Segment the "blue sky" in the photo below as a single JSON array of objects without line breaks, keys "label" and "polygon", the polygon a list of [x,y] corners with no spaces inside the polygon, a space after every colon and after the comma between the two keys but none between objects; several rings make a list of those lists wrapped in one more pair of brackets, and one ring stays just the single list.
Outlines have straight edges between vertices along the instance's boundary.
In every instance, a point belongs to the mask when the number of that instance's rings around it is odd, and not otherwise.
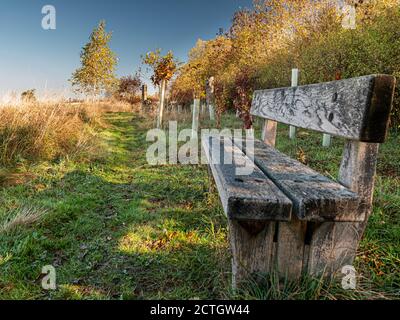
[{"label": "blue sky", "polygon": [[[1,0],[0,7],[0,94],[14,90],[19,91],[35,87],[41,93],[46,86],[49,91],[61,91],[70,87],[68,80],[73,72],[79,65],[79,56],[81,48],[87,41],[91,31],[102,18],[106,20],[108,30],[113,32],[111,47],[120,59],[117,71],[118,76],[132,74],[141,63],[140,56],[150,50],[160,48],[173,51],[181,61],[185,61],[189,50],[199,38],[204,39],[213,38],[220,28],[228,28],[233,14],[239,7],[250,7],[253,0],[129,0]],[[41,10],[44,5],[54,5],[57,11],[57,30],[42,30],[41,25],[42,15]]]}]

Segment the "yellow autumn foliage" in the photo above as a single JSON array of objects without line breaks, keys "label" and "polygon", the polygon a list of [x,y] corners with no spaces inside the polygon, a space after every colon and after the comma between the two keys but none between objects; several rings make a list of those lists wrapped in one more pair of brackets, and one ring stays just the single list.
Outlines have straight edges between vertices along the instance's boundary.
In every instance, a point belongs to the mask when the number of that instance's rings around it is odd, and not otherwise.
[{"label": "yellow autumn foliage", "polygon": [[[344,16],[343,1],[331,0],[255,0],[252,8],[241,10],[235,13],[232,24],[229,30],[208,41],[199,40],[194,48],[190,51],[187,63],[181,67],[172,87],[172,97],[180,103],[189,103],[193,96],[205,97],[205,82],[212,75],[215,79],[217,108],[220,113],[229,108],[234,108],[243,113],[248,113],[253,89],[286,86],[290,84],[290,70],[295,67],[301,69],[301,83],[308,83],[332,80],[374,73],[387,73],[399,76],[400,68],[399,62],[400,52],[398,27],[400,21],[399,2],[395,0],[351,0],[345,1],[347,5],[354,5],[356,12],[356,30],[344,29],[343,24]],[[393,123],[400,123],[399,102],[397,98],[395,105]]]}]

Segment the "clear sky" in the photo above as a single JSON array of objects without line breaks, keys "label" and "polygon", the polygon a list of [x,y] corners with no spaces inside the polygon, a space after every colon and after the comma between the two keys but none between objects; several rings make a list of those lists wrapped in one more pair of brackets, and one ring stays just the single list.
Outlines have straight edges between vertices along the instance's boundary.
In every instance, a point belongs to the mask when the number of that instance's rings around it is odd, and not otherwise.
[{"label": "clear sky", "polygon": [[[150,50],[161,48],[165,50],[173,50],[180,61],[185,61],[189,50],[199,38],[204,39],[213,38],[220,28],[228,29],[233,13],[240,7],[250,7],[253,0],[80,0],[0,0],[0,95],[15,89],[17,92],[35,87],[40,93],[46,88],[50,91],[68,90],[71,73],[79,66],[79,56],[81,48],[87,41],[92,30],[102,18],[107,21],[107,30],[114,32],[111,47],[120,60],[117,71],[118,76],[133,74],[141,62],[140,56]],[[57,30],[42,30],[41,23],[43,16],[41,12],[44,5],[53,5],[57,12]]]}]

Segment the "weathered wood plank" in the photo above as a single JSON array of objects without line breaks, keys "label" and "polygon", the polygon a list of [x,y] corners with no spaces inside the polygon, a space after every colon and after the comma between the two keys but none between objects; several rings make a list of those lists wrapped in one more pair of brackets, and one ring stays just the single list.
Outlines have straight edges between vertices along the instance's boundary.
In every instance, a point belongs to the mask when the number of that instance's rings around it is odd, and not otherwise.
[{"label": "weathered wood plank", "polygon": [[264,142],[268,145],[272,147],[274,147],[276,143],[277,129],[277,122],[269,120],[266,120],[264,125],[263,138]]},{"label": "weathered wood plank", "polygon": [[352,265],[354,261],[361,234],[360,233],[359,226],[363,223],[341,222],[337,223],[326,222],[316,226],[315,230],[314,230],[310,247],[308,266],[308,273],[313,276],[319,277],[323,275],[326,277],[331,277],[339,274],[344,266]]},{"label": "weathered wood plank", "polygon": [[314,231],[310,248],[310,255],[308,263],[308,270],[311,275],[319,275],[324,274],[328,276],[333,276],[341,270],[345,265],[352,265],[355,258],[357,249],[366,227],[369,217],[371,213],[377,161],[379,145],[377,144],[349,141],[345,148],[339,175],[339,181],[351,190],[357,193],[360,197],[359,216],[363,216],[364,220],[360,222],[336,223],[324,223]]},{"label": "weathered wood plank", "polygon": [[[203,148],[213,174],[225,213],[230,219],[245,220],[289,221],[291,216],[292,203],[266,175],[238,148],[234,145],[232,140],[227,138],[224,140],[218,137],[207,137],[203,136]],[[238,174],[238,168],[246,168],[247,175]]]},{"label": "weathered wood plank", "polygon": [[[229,227],[230,243],[233,256],[232,263],[232,277],[233,288],[236,289],[242,284],[251,279],[257,276],[257,274],[262,274],[270,272],[272,267],[274,228],[275,222],[254,222],[246,224],[242,222],[233,220],[229,220],[228,225]],[[251,230],[255,230],[257,232],[251,232]]]},{"label": "weathered wood plank", "polygon": [[279,275],[284,278],[293,279],[297,279],[301,276],[303,269],[304,252],[306,231],[307,222],[301,221],[293,217],[291,222],[278,222],[277,239],[276,260],[277,270]]},{"label": "weathered wood plank", "polygon": [[251,114],[256,116],[299,127],[313,130],[358,141],[382,143],[386,137],[393,98],[395,85],[395,78],[387,75],[371,75],[361,77],[331,82],[296,87],[256,91],[254,95]]},{"label": "weathered wood plank", "polygon": [[376,170],[379,148],[379,144],[365,143],[353,141],[348,141],[345,148],[339,173],[339,181],[345,186],[354,192],[358,194],[361,200],[360,211],[362,210],[367,219],[372,208],[373,196],[374,188],[375,184]]},{"label": "weathered wood plank", "polygon": [[[254,140],[254,152],[251,156],[255,163],[286,195],[293,203],[293,212],[301,220],[320,222],[325,221],[364,221],[366,215],[359,211],[359,196],[342,185],[326,177],[306,166],[258,140]],[[242,141],[245,153],[250,152]],[[234,142],[240,147],[241,143]]]}]

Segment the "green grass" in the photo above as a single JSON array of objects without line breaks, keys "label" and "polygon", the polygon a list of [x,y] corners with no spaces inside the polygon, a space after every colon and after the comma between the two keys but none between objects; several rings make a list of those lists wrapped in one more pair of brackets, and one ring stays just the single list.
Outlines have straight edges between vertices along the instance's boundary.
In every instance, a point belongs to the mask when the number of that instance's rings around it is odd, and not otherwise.
[{"label": "green grass", "polygon": [[[145,158],[147,146],[146,134],[153,124],[152,120],[124,113],[116,113],[105,116],[110,126],[99,134],[103,152],[91,161],[63,160],[53,163],[44,163],[17,168],[17,175],[8,169],[0,180],[0,227],[12,216],[28,210],[41,216],[40,221],[0,233],[0,299],[222,299],[226,298],[267,299],[324,299],[399,298],[400,286],[400,216],[399,138],[394,136],[383,146],[379,163],[374,211],[356,265],[364,277],[357,291],[343,291],[337,283],[327,283],[314,279],[304,279],[298,283],[280,283],[272,276],[266,276],[264,282],[256,285],[251,283],[241,292],[233,293],[230,288],[231,270],[226,221],[216,193],[209,194],[209,182],[205,166],[172,165],[153,167],[148,165]],[[334,140],[333,148],[323,149],[320,145],[322,136],[300,130],[298,139],[294,142],[287,139],[287,128],[283,125],[279,130],[278,148],[295,157],[299,156],[299,150],[310,166],[332,176],[336,176],[344,141]],[[58,287],[56,291],[46,291],[41,288],[41,268],[46,265],[56,266]],[[226,116],[223,124],[228,127],[241,127],[234,117]],[[2,183],[15,175],[19,178],[13,183]],[[189,126],[189,115],[186,122],[180,123],[181,128]]]}]

